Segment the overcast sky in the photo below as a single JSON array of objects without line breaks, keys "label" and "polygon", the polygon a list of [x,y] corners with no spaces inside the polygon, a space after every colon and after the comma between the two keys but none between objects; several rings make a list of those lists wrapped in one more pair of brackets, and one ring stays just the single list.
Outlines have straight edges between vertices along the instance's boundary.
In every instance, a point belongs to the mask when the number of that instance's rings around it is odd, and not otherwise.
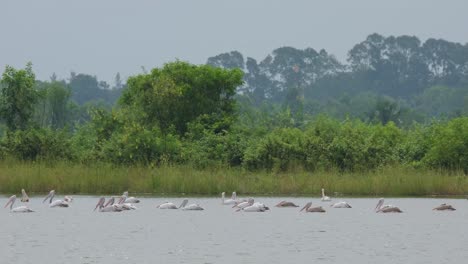
[{"label": "overcast sky", "polygon": [[141,72],[141,65],[148,69],[160,66],[164,63],[178,59],[197,64],[205,63],[207,58],[223,52],[238,50],[244,55],[260,60],[273,50],[283,46],[302,48],[311,47],[318,50],[322,48],[335,55],[341,60],[345,60],[347,51],[355,44],[364,40],[367,35],[375,32],[385,35],[415,35],[423,41],[428,38],[440,38],[464,44],[468,42],[468,0],[441,1],[437,0],[396,0],[390,1],[368,0],[328,0],[299,0],[295,1],[265,0],[190,0],[185,1],[169,0],[165,1],[147,0],[83,0],[75,1],[53,0],[0,0],[0,65],[2,73],[6,64],[22,68],[30,60],[38,79],[46,80],[54,72],[61,78],[67,78],[72,71],[97,75],[99,79],[112,82],[117,71],[124,77]]}]

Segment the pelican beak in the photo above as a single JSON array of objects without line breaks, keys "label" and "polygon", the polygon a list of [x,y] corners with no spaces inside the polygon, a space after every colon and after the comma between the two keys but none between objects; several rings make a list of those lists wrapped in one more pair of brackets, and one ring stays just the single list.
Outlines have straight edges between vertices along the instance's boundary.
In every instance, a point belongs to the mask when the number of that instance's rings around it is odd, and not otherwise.
[{"label": "pelican beak", "polygon": [[306,204],[300,211],[300,212],[304,210],[308,210],[306,209],[310,208],[311,204],[313,203],[310,202]]},{"label": "pelican beak", "polygon": [[51,203],[53,198],[55,194],[55,191],[53,190],[51,191],[50,191],[48,195],[47,195],[43,201],[43,204],[47,199],[51,198],[50,199],[49,203]]},{"label": "pelican beak", "polygon": [[99,207],[103,207],[104,201],[105,203],[105,198],[103,197],[101,197],[98,202],[94,210],[92,211],[94,211]]},{"label": "pelican beak", "polygon": [[118,199],[120,200],[116,203],[120,204],[124,203],[126,199],[124,196],[122,196]]},{"label": "pelican beak", "polygon": [[5,205],[4,208],[6,208],[11,204],[10,208],[11,206],[12,208],[14,198],[16,197],[12,196],[11,196]]},{"label": "pelican beak", "polygon": [[184,208],[188,202],[188,199],[184,199],[180,206],[178,207],[180,208]]},{"label": "pelican beak", "polygon": [[115,199],[113,198],[115,197],[110,197],[112,198],[108,200],[108,202],[103,206],[106,207],[109,205],[113,204]]}]

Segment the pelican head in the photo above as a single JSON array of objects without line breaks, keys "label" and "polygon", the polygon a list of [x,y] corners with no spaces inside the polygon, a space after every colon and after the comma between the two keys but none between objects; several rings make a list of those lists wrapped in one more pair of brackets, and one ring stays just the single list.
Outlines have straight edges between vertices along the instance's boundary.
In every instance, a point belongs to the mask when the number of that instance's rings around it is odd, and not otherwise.
[{"label": "pelican head", "polygon": [[375,211],[377,211],[383,206],[384,202],[384,198],[380,198],[375,208]]},{"label": "pelican head", "polygon": [[53,198],[54,198],[55,194],[55,190],[51,190],[48,195],[47,195],[43,201],[43,203],[48,199],[50,198],[49,203],[51,203]]},{"label": "pelican head", "polygon": [[115,201],[115,198],[113,197],[112,196],[104,206],[105,207],[109,205],[113,205]]},{"label": "pelican head", "polygon": [[181,204],[178,208],[183,208],[187,205],[188,201],[188,199],[184,199]]},{"label": "pelican head", "polygon": [[7,202],[4,207],[5,208],[9,207],[7,206],[10,205],[10,210],[12,209],[14,202],[15,204],[16,199],[16,195],[12,195]]},{"label": "pelican head", "polygon": [[100,209],[104,207],[105,199],[104,197],[100,197],[100,198],[94,210],[92,211],[94,211],[99,208]]},{"label": "pelican head", "polygon": [[118,199],[117,204],[123,204],[127,198],[125,195],[121,195],[123,196],[120,196],[119,201]]},{"label": "pelican head", "polygon": [[304,210],[308,211],[306,210],[309,209],[311,207],[312,203],[312,202],[308,202],[300,211],[300,212]]},{"label": "pelican head", "polygon": [[22,195],[21,202],[29,202],[29,198],[27,194],[23,188],[22,191],[21,189]]},{"label": "pelican head", "polygon": [[123,196],[128,197],[128,191],[124,191],[126,192],[123,192]]}]

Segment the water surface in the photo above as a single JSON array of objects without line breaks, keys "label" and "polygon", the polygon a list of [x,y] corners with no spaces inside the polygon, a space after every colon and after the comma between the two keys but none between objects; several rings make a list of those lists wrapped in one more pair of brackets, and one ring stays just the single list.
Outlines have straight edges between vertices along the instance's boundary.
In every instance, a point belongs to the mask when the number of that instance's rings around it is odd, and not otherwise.
[{"label": "water surface", "polygon": [[[183,198],[143,198],[138,210],[115,213],[92,212],[99,197],[75,196],[71,208],[48,208],[39,197],[33,197],[28,207],[38,212],[30,213],[11,213],[6,209],[0,210],[0,249],[1,263],[204,263],[411,263],[464,263],[468,257],[468,237],[465,231],[468,220],[468,201],[464,199],[392,198],[386,199],[386,204],[398,205],[405,213],[399,214],[377,214],[373,212],[377,199],[342,198],[333,201],[345,200],[352,205],[352,209],[341,209],[327,208],[327,213],[299,213],[299,208],[277,208],[272,206],[283,198],[256,198],[271,207],[271,211],[263,213],[250,213],[234,212],[231,206],[221,205],[220,199],[210,198],[189,198],[189,202],[196,202],[205,207],[204,211],[159,210],[156,205],[169,200],[179,205]],[[310,200],[317,205],[329,206],[316,198],[285,198],[302,206]],[[444,202],[452,204],[457,210],[453,212],[438,212],[430,209]],[[0,199],[2,207],[6,202],[7,198]]]}]

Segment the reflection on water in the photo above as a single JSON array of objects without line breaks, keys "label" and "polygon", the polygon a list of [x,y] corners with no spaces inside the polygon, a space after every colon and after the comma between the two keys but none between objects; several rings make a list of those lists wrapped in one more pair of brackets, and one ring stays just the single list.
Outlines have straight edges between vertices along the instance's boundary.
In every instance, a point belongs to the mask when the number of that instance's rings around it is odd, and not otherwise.
[{"label": "reflection on water", "polygon": [[[322,202],[316,198],[286,198],[302,206],[309,201],[327,208],[327,213],[299,213],[300,208],[279,208],[273,207],[283,198],[257,198],[272,209],[264,213],[252,213],[234,212],[231,206],[221,205],[220,199],[206,198],[192,198],[188,202],[197,202],[204,207],[205,211],[160,210],[155,206],[169,200],[179,205],[183,198],[143,198],[138,210],[115,213],[105,213],[93,212],[98,197],[76,196],[70,208],[48,208],[39,197],[33,197],[28,207],[38,212],[22,214],[14,214],[5,209],[1,210],[0,245],[1,263],[242,263],[450,263],[464,263],[468,257],[468,237],[464,233],[468,217],[468,201],[460,199],[387,199],[386,203],[398,206],[405,212],[401,214],[377,214],[373,212],[378,199],[345,199],[354,207],[350,209],[328,208],[329,203]],[[457,210],[452,212],[433,211],[432,208],[444,202],[452,204]],[[0,199],[2,206],[8,199],[4,197]]]}]

